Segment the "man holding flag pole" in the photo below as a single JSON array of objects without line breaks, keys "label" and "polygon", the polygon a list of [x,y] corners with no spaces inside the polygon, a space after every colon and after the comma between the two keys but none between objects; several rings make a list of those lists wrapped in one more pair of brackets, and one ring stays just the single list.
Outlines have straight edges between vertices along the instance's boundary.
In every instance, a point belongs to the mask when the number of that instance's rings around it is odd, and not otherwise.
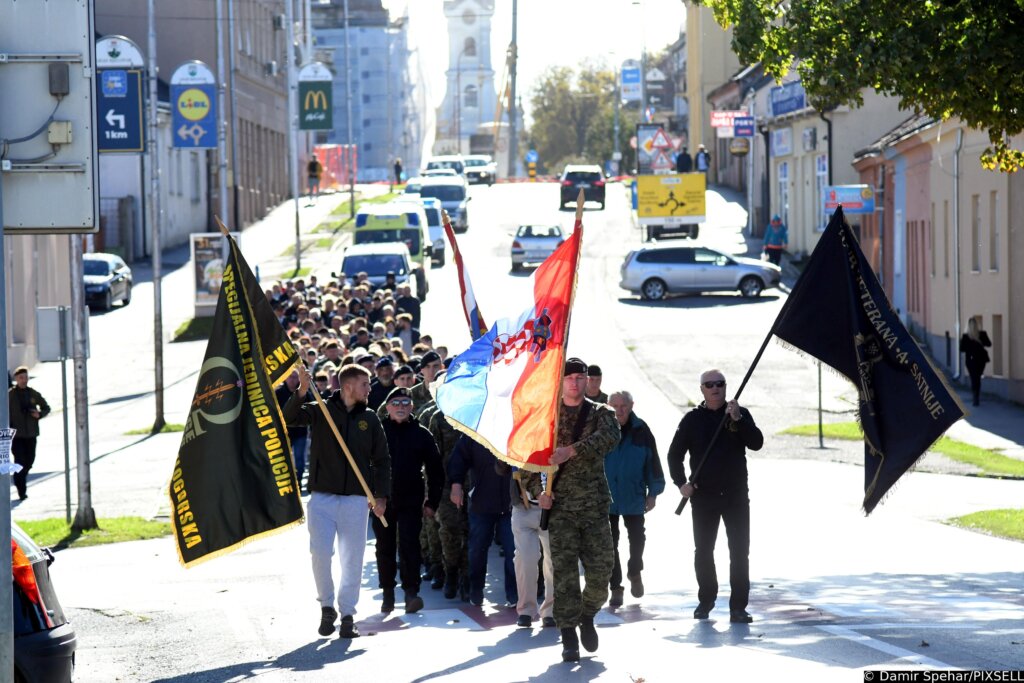
[{"label": "man holding flag pole", "polygon": [[[555,563],[555,619],[562,632],[564,661],[579,660],[578,626],[586,649],[594,651],[598,644],[592,618],[606,600],[614,554],[607,519],[609,495],[603,467],[604,456],[617,442],[620,432],[612,410],[585,400],[586,364],[574,358],[567,362],[565,353],[581,247],[583,192],[578,197],[574,231],[530,277],[532,297],[515,317],[500,318],[464,352],[455,358],[437,395],[438,406],[451,424],[491,451],[499,460],[528,471],[546,472],[548,479],[542,507],[550,507],[552,559]],[[466,296],[468,280],[463,276],[464,304],[473,337],[475,303]],[[577,562],[584,557],[586,589],[580,594]],[[561,463],[567,473],[565,483],[554,483],[554,473]]]}]

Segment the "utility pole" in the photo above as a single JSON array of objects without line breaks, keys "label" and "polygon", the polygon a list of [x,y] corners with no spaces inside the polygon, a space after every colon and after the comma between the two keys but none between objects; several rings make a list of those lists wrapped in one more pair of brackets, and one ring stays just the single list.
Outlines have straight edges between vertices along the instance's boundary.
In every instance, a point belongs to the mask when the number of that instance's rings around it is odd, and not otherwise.
[{"label": "utility pole", "polygon": [[295,241],[295,271],[297,277],[301,267],[301,239],[299,205],[298,158],[296,124],[297,116],[297,91],[295,67],[295,45],[294,0],[285,0],[285,47],[287,98],[287,136],[289,185],[293,196]]},{"label": "utility pole", "polygon": [[[228,83],[231,95],[230,123],[231,137],[231,154],[232,194],[233,198],[231,227],[236,230],[241,230],[240,212],[238,191],[239,185],[238,171],[239,172],[237,151],[238,145],[236,118],[237,104],[237,98],[235,86],[235,55],[236,49],[234,29],[235,25],[234,8],[235,0],[227,0],[228,44]],[[224,220],[228,220],[225,215]]]},{"label": "utility pole", "polygon": [[97,528],[96,516],[91,503],[91,469],[90,464],[87,377],[87,322],[84,292],[83,240],[80,234],[69,236],[69,250],[73,336],[73,368],[75,395],[76,451],[78,471],[78,505],[72,529],[84,530]]},{"label": "utility pole", "polygon": [[513,0],[512,9],[512,36],[509,51],[510,93],[508,105],[509,111],[509,145],[508,178],[515,177],[518,154],[517,150],[518,146],[518,110],[516,106],[517,80],[517,8],[518,0]]},{"label": "utility pole", "polygon": [[[219,115],[218,128],[218,169],[219,217],[223,220],[228,220],[227,183],[227,126],[225,102],[226,87],[225,76],[224,31],[224,0],[215,0],[215,22],[216,38],[218,94],[217,111]],[[226,264],[227,251],[223,255]],[[228,242],[224,239],[225,251]]]},{"label": "utility pole", "polygon": [[615,71],[614,96],[613,139],[613,159],[616,163],[615,167],[618,175],[622,175],[622,156],[620,148],[620,119],[621,95],[621,85],[622,71],[621,64],[616,64]]},{"label": "utility pole", "polygon": [[344,0],[343,4],[345,37],[344,36],[345,56],[347,124],[348,161],[350,204],[350,219],[354,219],[355,215],[354,184],[354,171],[353,167],[354,149],[352,115],[352,87],[351,83],[352,77],[350,43],[349,4],[348,0]]},{"label": "utility pole", "polygon": [[[147,14],[148,26],[149,93],[149,135],[150,175],[149,218],[151,238],[154,297],[154,381],[155,416],[152,433],[159,433],[165,425],[164,410],[163,348],[162,329],[162,285],[160,217],[160,175],[157,84],[158,72],[155,20],[155,0],[148,0]],[[81,362],[84,380],[84,360],[78,360],[76,348],[76,386],[78,378],[78,366]],[[80,496],[80,514],[82,505]],[[81,465],[81,453],[79,459]]]}]

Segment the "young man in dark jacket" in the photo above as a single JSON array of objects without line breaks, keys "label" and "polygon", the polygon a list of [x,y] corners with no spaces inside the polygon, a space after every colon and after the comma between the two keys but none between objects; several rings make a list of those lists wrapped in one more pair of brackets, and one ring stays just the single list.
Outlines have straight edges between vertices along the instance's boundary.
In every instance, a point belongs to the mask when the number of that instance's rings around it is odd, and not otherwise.
[{"label": "young man in dark jacket", "polygon": [[[331,635],[338,612],[334,609],[335,587],[331,572],[331,562],[337,541],[341,574],[337,601],[342,617],[339,635],[348,639],[360,636],[354,620],[361,579],[367,527],[367,499],[360,482],[317,403],[305,401],[311,378],[303,365],[299,364],[300,383],[297,390],[284,406],[283,414],[288,426],[309,425],[311,434],[310,462],[307,487],[311,494],[306,510],[314,578],[322,611],[319,633],[324,636]],[[332,419],[345,442],[363,478],[372,490],[375,500],[372,510],[377,517],[384,516],[391,491],[391,464],[385,432],[379,420],[366,404],[370,386],[370,372],[359,365],[348,365],[338,373],[340,388],[325,401]]]},{"label": "young man in dark jacket", "polygon": [[[749,594],[749,541],[750,517],[745,449],[760,450],[763,444],[763,436],[748,410],[741,408],[735,400],[726,402],[726,380],[720,370],[712,369],[701,374],[700,389],[706,401],[683,416],[677,429],[668,454],[670,474],[683,496],[691,499],[695,553],[695,568],[698,585],[698,605],[694,612],[694,619],[707,619],[717,597],[718,583],[714,559],[714,550],[720,522],[724,522],[730,553],[730,620],[734,623],[749,623],[753,620],[746,610]],[[726,422],[698,474],[693,474],[723,418]],[[690,481],[685,476],[684,459],[687,452],[691,454]]]},{"label": "young man in dark jacket", "polygon": [[504,589],[507,602],[511,605],[517,604],[518,598],[514,564],[514,542],[511,527],[511,509],[510,488],[511,474],[499,475],[495,467],[497,460],[486,448],[466,436],[462,436],[455,446],[448,464],[447,473],[451,486],[450,500],[459,509],[464,503],[463,488],[468,474],[472,475],[473,487],[470,493],[468,554],[470,581],[470,602],[474,605],[482,605],[487,563],[487,554],[496,532],[504,550]]},{"label": "young man in dark jacket", "polygon": [[[420,586],[419,566],[422,561],[419,538],[422,517],[433,518],[437,508],[444,477],[438,450],[431,433],[412,418],[413,403],[410,390],[398,386],[390,392],[385,403],[388,417],[383,423],[391,459],[391,499],[385,517],[389,525],[386,529],[378,518],[373,519],[379,580],[383,593],[381,612],[389,612],[394,609],[395,599],[396,572],[400,574],[406,613],[414,613],[423,607],[423,599],[418,595]],[[427,473],[425,502],[423,472]]]},{"label": "young man in dark jacket", "polygon": [[28,386],[28,368],[22,365],[14,371],[14,386],[9,389],[9,425],[16,430],[11,449],[15,463],[22,466],[21,470],[13,475],[12,479],[21,501],[27,499],[27,476],[35,461],[37,438],[39,434],[39,420],[47,416],[52,409],[38,391]]}]

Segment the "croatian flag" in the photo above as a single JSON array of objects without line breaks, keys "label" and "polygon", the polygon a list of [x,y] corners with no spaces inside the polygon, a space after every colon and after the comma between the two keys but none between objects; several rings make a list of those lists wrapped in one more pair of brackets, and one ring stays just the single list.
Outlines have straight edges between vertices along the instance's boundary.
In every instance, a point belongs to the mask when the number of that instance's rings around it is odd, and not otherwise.
[{"label": "croatian flag", "polygon": [[531,276],[530,300],[524,301],[522,311],[517,317],[500,319],[465,351],[454,359],[437,394],[438,407],[455,427],[486,447],[500,459],[520,468],[535,471],[548,470],[555,441],[555,426],[565,359],[565,349],[583,229],[578,219],[573,233]]},{"label": "croatian flag", "polygon": [[483,319],[476,301],[468,275],[465,271],[462,255],[458,247],[453,229],[446,211],[443,216],[444,229],[453,252],[453,259],[456,265],[462,301],[471,337],[475,341],[485,334],[488,329]]}]

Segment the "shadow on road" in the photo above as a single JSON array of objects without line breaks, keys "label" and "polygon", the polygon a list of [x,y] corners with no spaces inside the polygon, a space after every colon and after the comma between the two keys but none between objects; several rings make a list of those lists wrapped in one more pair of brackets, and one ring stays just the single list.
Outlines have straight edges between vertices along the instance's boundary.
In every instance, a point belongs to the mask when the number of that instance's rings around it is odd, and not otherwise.
[{"label": "shadow on road", "polygon": [[342,639],[332,636],[328,638],[322,638],[273,659],[247,662],[205,670],[199,670],[185,674],[168,678],[154,679],[160,683],[201,683],[205,682],[218,683],[229,680],[238,681],[265,675],[274,671],[285,670],[300,673],[321,671],[328,665],[347,661],[365,653],[365,649],[357,648],[359,640]]},{"label": "shadow on road", "polygon": [[652,301],[631,297],[619,297],[618,302],[626,305],[659,308],[710,308],[723,306],[752,305],[767,303],[776,301],[781,297],[776,294],[763,294],[759,297],[753,298],[745,298],[738,294],[729,292],[717,293],[691,294],[674,295],[662,300]]}]

